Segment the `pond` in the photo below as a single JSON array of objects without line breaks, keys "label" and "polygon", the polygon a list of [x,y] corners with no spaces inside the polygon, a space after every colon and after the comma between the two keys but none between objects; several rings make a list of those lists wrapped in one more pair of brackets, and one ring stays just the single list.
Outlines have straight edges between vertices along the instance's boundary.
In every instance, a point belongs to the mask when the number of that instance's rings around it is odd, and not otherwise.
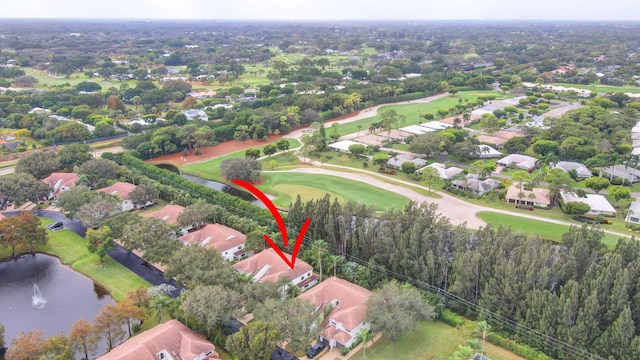
[{"label": "pond", "polygon": [[172,165],[168,164],[157,164],[156,166],[163,169],[180,174],[184,178],[196,183],[200,184],[215,190],[239,197],[244,200],[248,201],[255,205],[265,208],[267,207],[259,200],[249,193],[229,186],[226,184],[220,182],[209,180],[194,176],[181,173],[178,168]]},{"label": "pond", "polygon": [[[57,334],[61,331],[68,335],[73,323],[83,317],[91,323],[104,305],[115,303],[106,290],[101,286],[83,275],[60,263],[59,259],[44,254],[24,255],[16,260],[11,260],[0,262],[0,321],[5,327],[5,339],[8,347],[13,338],[17,337],[20,331],[26,331],[42,330],[45,338]],[[35,304],[36,300],[43,300],[42,307],[38,308]],[[41,295],[41,299],[37,299],[35,295]]]}]

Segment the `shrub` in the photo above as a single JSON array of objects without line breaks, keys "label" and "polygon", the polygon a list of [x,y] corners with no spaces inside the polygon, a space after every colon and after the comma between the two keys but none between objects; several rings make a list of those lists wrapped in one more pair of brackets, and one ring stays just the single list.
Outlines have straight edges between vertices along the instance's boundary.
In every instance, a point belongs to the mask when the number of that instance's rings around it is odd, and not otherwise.
[{"label": "shrub", "polygon": [[462,326],[465,322],[465,319],[461,316],[458,315],[454,313],[448,309],[443,309],[440,313],[440,317],[439,319],[443,322],[451,326],[456,327]]}]

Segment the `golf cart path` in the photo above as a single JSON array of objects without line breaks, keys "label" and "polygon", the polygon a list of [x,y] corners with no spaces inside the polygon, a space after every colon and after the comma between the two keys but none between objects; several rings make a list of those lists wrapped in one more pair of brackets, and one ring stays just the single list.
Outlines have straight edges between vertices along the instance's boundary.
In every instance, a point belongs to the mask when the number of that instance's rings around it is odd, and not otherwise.
[{"label": "golf cart path", "polygon": [[[557,224],[570,226],[576,224],[564,221],[546,218],[528,214],[519,213],[497,209],[469,203],[445,193],[437,192],[442,198],[428,197],[401,185],[390,184],[375,177],[364,173],[345,172],[316,167],[305,167],[296,169],[274,172],[289,172],[311,174],[317,174],[335,176],[361,182],[408,197],[410,199],[419,203],[425,202],[430,203],[434,203],[438,205],[438,212],[449,219],[453,225],[461,225],[465,223],[468,228],[475,229],[486,226],[485,222],[478,218],[476,214],[481,211],[486,211]],[[397,179],[393,179],[392,181],[428,190],[427,187],[408,181]],[[603,230],[604,231],[618,236],[629,237],[629,235],[621,233]],[[357,169],[344,167],[352,171]]]}]

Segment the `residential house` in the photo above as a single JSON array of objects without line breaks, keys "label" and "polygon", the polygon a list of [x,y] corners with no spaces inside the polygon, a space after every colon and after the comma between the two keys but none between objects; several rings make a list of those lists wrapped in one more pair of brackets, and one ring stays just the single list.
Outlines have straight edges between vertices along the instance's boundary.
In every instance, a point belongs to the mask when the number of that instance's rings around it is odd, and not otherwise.
[{"label": "residential house", "polygon": [[[271,248],[270,248],[238,262],[233,265],[233,268],[240,273],[253,275],[252,282],[262,282],[266,281],[275,283],[283,276],[287,277],[290,281],[290,285],[298,286],[303,293],[305,291],[318,283],[319,277],[313,273],[313,268],[307,263],[300,259],[296,259],[294,268],[289,267],[277,253]],[[284,256],[291,259],[291,255],[285,253]]]},{"label": "residential house", "polygon": [[435,129],[418,125],[408,125],[410,126],[403,127],[399,129],[401,131],[409,133],[409,134],[418,135],[436,131]]},{"label": "residential house", "polygon": [[198,119],[199,120],[208,121],[208,116],[205,111],[204,111],[200,109],[190,109],[185,111],[184,112],[185,117],[186,115],[187,120],[194,120]]},{"label": "residential house", "polygon": [[562,200],[565,204],[571,202],[581,202],[589,205],[590,209],[585,215],[599,216],[597,215],[616,216],[616,210],[603,195],[593,194],[588,194],[584,197],[578,197],[575,193],[571,192],[561,192],[560,195]]},{"label": "residential house", "polygon": [[609,177],[613,176],[631,183],[640,182],[640,170],[630,166],[620,165],[613,165],[615,166],[605,167],[601,168],[602,173]]},{"label": "residential house", "polygon": [[366,320],[366,314],[367,302],[371,294],[369,290],[345,280],[334,277],[330,277],[318,285],[298,297],[301,299],[306,300],[312,303],[316,306],[316,311],[324,312],[329,311],[328,315],[321,325],[320,341],[331,348],[343,346],[350,347],[355,340],[358,334],[364,329],[369,329],[370,325]]},{"label": "residential house", "polygon": [[468,174],[465,179],[455,180],[452,182],[452,186],[465,191],[469,191],[477,195],[482,195],[487,193],[492,190],[497,188],[501,185],[500,181],[489,178],[484,180],[480,180],[476,174]]},{"label": "residential house", "polygon": [[627,214],[625,221],[628,223],[640,224],[640,203],[639,201],[635,201],[630,204],[629,211]]},{"label": "residential house", "polygon": [[98,192],[102,192],[118,196],[121,201],[122,212],[129,211],[134,209],[134,206],[130,198],[130,192],[134,190],[136,186],[132,184],[123,182],[117,182],[112,185],[98,190]]},{"label": "residential house", "polygon": [[497,165],[505,167],[514,167],[532,172],[535,169],[538,162],[538,159],[530,156],[518,154],[511,154],[498,160],[497,161]]},{"label": "residential house", "polygon": [[56,173],[54,172],[48,177],[42,180],[45,184],[49,185],[52,189],[49,195],[49,199],[53,199],[55,197],[60,193],[65,191],[74,186],[79,181],[79,176],[75,173]]},{"label": "residential house", "polygon": [[[141,215],[144,217],[154,217],[162,220],[174,225],[179,226],[177,219],[180,214],[185,208],[181,206],[177,205],[167,205],[162,208],[156,211],[148,213]],[[203,224],[191,224],[180,228],[180,230],[183,235],[187,234],[189,231]]]},{"label": "residential house", "polygon": [[386,167],[392,168],[397,170],[401,169],[401,165],[406,162],[411,162],[415,164],[416,169],[419,169],[427,165],[427,161],[423,159],[418,158],[414,158],[408,155],[399,155],[389,159],[386,164]]},{"label": "residential house", "polygon": [[582,179],[589,178],[593,175],[591,172],[584,164],[576,162],[560,161],[552,167],[557,168],[564,170],[563,171],[568,173],[569,171],[574,170],[576,171],[577,177]]},{"label": "residential house", "polygon": [[132,360],[149,359],[172,360],[210,360],[219,359],[218,355],[215,351],[215,346],[204,337],[190,329],[177,320],[169,320],[130,338],[104,355],[98,358],[98,360]]},{"label": "residential house", "polygon": [[418,172],[422,172],[425,168],[430,167],[435,168],[438,173],[439,177],[443,179],[448,180],[457,175],[463,172],[463,169],[454,166],[446,167],[444,164],[435,162],[429,165],[418,170]]},{"label": "residential house", "polygon": [[350,153],[349,148],[352,145],[364,145],[366,148],[366,145],[355,141],[349,140],[344,140],[342,141],[336,142],[328,145],[329,148],[334,151],[342,152],[346,153]]},{"label": "residential house", "polygon": [[507,190],[505,197],[506,202],[512,204],[529,206],[544,207],[549,207],[551,204],[551,200],[549,196],[549,190],[542,188],[533,188],[530,190],[522,189],[522,195],[518,186],[512,184]]},{"label": "residential house", "polygon": [[503,155],[501,152],[488,145],[479,145],[478,148],[477,152],[477,156],[482,159],[503,157]]},{"label": "residential house", "polygon": [[202,228],[193,232],[184,235],[179,238],[185,245],[199,245],[208,249],[212,248],[219,252],[227,261],[239,260],[247,256],[244,250],[247,236],[236,230],[220,224],[207,224]]}]

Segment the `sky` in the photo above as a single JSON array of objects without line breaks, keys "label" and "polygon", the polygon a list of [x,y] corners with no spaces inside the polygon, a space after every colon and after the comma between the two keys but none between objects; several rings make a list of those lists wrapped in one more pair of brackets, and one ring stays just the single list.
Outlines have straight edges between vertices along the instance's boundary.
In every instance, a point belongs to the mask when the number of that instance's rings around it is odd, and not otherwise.
[{"label": "sky", "polygon": [[537,0],[533,1],[511,0],[353,0],[151,0],[110,0],[106,1],[82,0],[0,0],[0,18],[79,18],[120,19],[260,19],[283,20],[484,20],[498,19],[503,20],[640,20],[640,0]]}]

